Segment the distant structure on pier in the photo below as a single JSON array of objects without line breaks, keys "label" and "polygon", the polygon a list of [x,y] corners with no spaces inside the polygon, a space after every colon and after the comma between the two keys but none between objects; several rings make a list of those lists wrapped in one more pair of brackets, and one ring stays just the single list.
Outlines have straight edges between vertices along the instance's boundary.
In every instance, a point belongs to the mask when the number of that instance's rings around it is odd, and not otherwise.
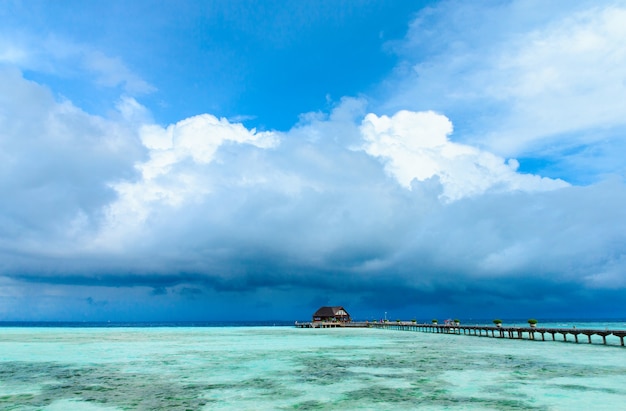
[{"label": "distant structure on pier", "polygon": [[323,306],[318,309],[313,315],[313,323],[320,322],[336,322],[347,323],[351,322],[351,318],[348,312],[341,306]]}]

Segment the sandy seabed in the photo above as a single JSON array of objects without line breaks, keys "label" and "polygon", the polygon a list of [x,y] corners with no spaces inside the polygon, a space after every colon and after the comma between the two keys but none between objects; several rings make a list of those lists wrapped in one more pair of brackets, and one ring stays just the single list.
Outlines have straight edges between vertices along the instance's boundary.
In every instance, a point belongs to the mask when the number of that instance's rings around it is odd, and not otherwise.
[{"label": "sandy seabed", "polygon": [[292,327],[118,328],[16,328],[0,328],[0,409],[7,410],[322,410],[626,410],[626,348],[612,344],[608,346],[545,341],[525,341],[468,336],[368,329],[297,329]]}]

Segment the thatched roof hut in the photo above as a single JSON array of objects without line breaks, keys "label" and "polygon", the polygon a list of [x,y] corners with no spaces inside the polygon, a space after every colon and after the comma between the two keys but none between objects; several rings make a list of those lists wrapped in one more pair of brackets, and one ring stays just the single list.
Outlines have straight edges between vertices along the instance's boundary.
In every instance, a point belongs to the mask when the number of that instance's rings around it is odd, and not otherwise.
[{"label": "thatched roof hut", "polygon": [[329,321],[342,322],[350,322],[351,318],[348,312],[341,306],[323,306],[318,309],[313,315],[313,322],[325,322]]}]

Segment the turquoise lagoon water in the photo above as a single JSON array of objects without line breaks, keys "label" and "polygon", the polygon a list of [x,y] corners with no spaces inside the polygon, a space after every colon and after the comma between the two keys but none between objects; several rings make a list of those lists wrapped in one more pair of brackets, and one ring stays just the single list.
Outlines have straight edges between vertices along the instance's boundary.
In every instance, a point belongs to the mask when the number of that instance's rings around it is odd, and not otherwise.
[{"label": "turquoise lagoon water", "polygon": [[[369,329],[304,329],[269,327],[59,328],[0,328],[0,410],[7,410],[316,410],[626,410],[626,349],[613,339],[608,346],[545,341],[525,341],[469,336]],[[578,324],[576,328],[625,328],[626,324]]]}]

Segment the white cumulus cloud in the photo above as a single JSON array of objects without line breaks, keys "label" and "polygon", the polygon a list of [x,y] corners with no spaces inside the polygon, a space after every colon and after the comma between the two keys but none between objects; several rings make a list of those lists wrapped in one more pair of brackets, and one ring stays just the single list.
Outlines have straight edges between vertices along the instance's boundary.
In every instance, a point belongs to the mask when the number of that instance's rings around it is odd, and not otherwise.
[{"label": "white cumulus cloud", "polygon": [[557,189],[568,185],[563,181],[544,178],[533,175],[525,175],[515,172],[518,164],[515,160],[507,161],[489,152],[464,144],[451,142],[448,138],[453,129],[452,123],[445,116],[432,112],[419,112],[401,111],[390,117],[367,114],[360,129],[366,142],[363,148],[367,153],[383,160],[387,171],[391,174],[405,187],[410,188],[413,180],[423,181],[436,176],[443,186],[443,197],[449,200],[457,200],[463,197],[482,194],[489,190],[508,191],[515,190],[536,191]]},{"label": "white cumulus cloud", "polygon": [[141,230],[152,210],[164,206],[183,207],[186,201],[199,201],[212,192],[215,179],[208,172],[207,166],[215,160],[217,150],[225,144],[245,144],[260,148],[273,148],[279,143],[274,133],[246,129],[242,124],[230,122],[226,119],[206,114],[188,118],[165,128],[153,124],[141,125],[139,132],[141,140],[148,152],[148,160],[137,163],[136,167],[143,178],[136,182],[122,181],[110,184],[118,193],[118,200],[106,208],[107,222],[105,230],[95,244],[101,246],[123,247],[123,238],[136,230]]}]

